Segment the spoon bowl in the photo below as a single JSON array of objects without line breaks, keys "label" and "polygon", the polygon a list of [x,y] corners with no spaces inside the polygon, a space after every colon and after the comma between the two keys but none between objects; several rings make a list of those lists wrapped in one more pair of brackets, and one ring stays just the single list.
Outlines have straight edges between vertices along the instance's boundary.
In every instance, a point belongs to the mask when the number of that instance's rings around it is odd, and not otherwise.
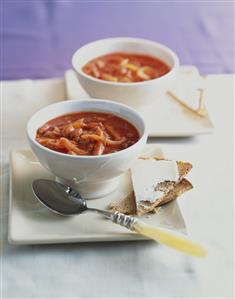
[{"label": "spoon bowl", "polygon": [[70,216],[82,213],[88,209],[85,200],[81,197],[79,193],[70,187],[54,181],[50,180],[42,179],[34,180],[32,184],[33,193],[41,203],[52,211],[61,215],[66,216]]},{"label": "spoon bowl", "polygon": [[53,212],[65,216],[69,216],[78,215],[86,211],[91,211],[99,213],[103,215],[108,218],[111,218],[112,213],[93,208],[88,208],[85,199],[74,189],[69,186],[59,183],[55,181],[44,179],[38,179],[33,181],[32,185],[33,193],[41,203]]}]

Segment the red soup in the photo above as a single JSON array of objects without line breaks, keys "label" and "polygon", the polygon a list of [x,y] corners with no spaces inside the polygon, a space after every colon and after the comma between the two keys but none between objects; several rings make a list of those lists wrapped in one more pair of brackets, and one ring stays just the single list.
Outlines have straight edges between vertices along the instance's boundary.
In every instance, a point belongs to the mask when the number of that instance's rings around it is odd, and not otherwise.
[{"label": "red soup", "polygon": [[117,116],[110,113],[88,112],[77,112],[60,116],[49,121],[37,130],[36,139],[40,144],[52,150],[73,155],[99,155],[117,152],[129,147],[138,141],[140,137],[136,128],[129,122]]},{"label": "red soup", "polygon": [[130,53],[121,52],[117,52],[106,55],[98,57],[92,60],[85,65],[82,69],[86,74],[101,80],[116,82],[137,82],[151,80],[160,77],[164,75],[170,71],[170,67],[166,63],[155,57],[145,55]]}]

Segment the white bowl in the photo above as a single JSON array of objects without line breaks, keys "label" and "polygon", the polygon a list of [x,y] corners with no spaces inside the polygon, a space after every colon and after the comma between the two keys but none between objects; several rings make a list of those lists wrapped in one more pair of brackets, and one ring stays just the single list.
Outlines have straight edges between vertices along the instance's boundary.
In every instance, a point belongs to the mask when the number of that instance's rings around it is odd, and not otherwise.
[{"label": "white bowl", "polygon": [[[36,112],[30,119],[27,125],[27,135],[31,148],[43,166],[55,175],[58,181],[65,183],[75,188],[87,199],[99,197],[106,195],[114,190],[118,183],[118,176],[129,169],[132,163],[140,154],[146,144],[147,136],[146,127],[144,122],[140,115],[134,110],[124,105],[106,100],[74,100],[70,101],[65,101],[50,105]],[[49,120],[61,115],[79,111],[94,111],[112,113],[127,120],[136,127],[140,135],[140,139],[133,145],[128,148],[121,151],[109,154],[97,156],[76,156],[65,154],[51,150],[39,144],[35,139],[37,129]]]},{"label": "white bowl", "polygon": [[[152,41],[141,39],[123,37],[125,38],[112,38],[100,40],[90,43],[77,50],[74,54],[72,60],[72,65],[76,72],[78,80],[82,86],[91,97],[96,98],[110,99],[116,101],[124,103],[135,108],[141,105],[143,105],[154,100],[166,91],[174,78],[179,65],[179,60],[176,54],[169,48],[161,44]],[[160,59],[170,67],[170,71],[161,77],[152,80],[132,83],[112,82],[101,80],[90,76],[83,72],[82,68],[86,63],[95,58],[102,55],[113,53],[114,52],[129,52],[150,55]]]}]

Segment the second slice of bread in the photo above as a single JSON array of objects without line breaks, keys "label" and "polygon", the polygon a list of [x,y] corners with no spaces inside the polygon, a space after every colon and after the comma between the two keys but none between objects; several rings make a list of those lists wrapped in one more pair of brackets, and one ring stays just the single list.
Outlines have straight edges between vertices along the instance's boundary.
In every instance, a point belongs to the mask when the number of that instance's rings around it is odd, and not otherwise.
[{"label": "second slice of bread", "polygon": [[177,165],[179,174],[179,181],[175,182],[170,182],[168,181],[162,182],[160,187],[164,191],[164,195],[153,203],[147,202],[143,202],[143,204],[136,205],[134,191],[132,191],[125,197],[117,201],[113,202],[108,205],[108,209],[112,211],[117,211],[125,214],[142,216],[143,215],[151,212],[155,212],[156,208],[173,200],[174,200],[185,192],[193,188],[192,184],[188,181],[185,177],[189,172],[192,168],[192,164],[187,162],[177,161]]}]

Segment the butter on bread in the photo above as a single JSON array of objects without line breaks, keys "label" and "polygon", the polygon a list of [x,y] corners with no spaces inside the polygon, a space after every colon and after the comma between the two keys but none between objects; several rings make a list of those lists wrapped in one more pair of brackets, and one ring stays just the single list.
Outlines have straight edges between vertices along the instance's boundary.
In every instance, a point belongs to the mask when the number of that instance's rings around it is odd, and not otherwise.
[{"label": "butter on bread", "polygon": [[[112,211],[118,211],[127,214],[132,215],[136,215],[140,216],[149,213],[154,213],[158,207],[171,201],[175,199],[185,192],[193,188],[192,184],[188,181],[185,177],[189,172],[192,168],[192,164],[188,163],[189,162],[176,161],[177,168],[178,172],[178,180],[174,181],[165,180],[157,184],[156,189],[157,187],[160,195],[162,195],[153,200],[155,201],[137,201],[134,190],[133,190],[125,197],[119,200],[120,201],[113,202],[108,205],[108,209]],[[163,157],[159,158],[160,157],[147,157],[145,156],[140,158],[146,160],[150,159],[160,160],[164,160]]]}]

